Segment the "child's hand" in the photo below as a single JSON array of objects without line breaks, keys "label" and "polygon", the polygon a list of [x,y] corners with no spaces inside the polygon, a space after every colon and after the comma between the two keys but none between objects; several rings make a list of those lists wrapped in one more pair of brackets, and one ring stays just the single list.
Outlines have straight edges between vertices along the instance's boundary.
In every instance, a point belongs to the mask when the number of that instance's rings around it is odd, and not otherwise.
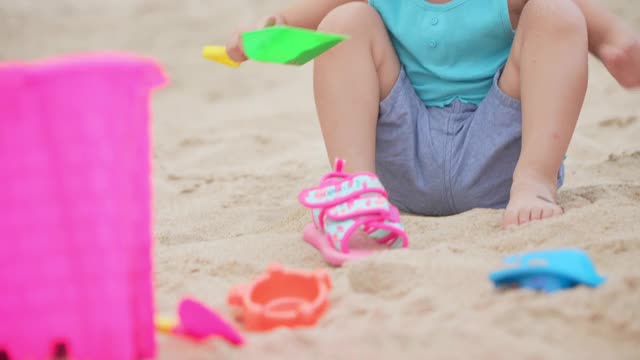
[{"label": "child's hand", "polygon": [[640,34],[632,34],[631,36],[627,36],[625,40],[619,41],[618,44],[611,44],[603,45],[599,55],[602,61],[612,75],[618,82],[622,86],[628,89],[640,88]]},{"label": "child's hand", "polygon": [[243,62],[247,60],[247,58],[243,48],[242,39],[241,35],[243,32],[261,29],[267,27],[277,25],[286,25],[283,17],[279,15],[272,15],[263,19],[251,26],[244,26],[234,33],[229,39],[226,46],[227,53],[231,59],[237,62]]}]

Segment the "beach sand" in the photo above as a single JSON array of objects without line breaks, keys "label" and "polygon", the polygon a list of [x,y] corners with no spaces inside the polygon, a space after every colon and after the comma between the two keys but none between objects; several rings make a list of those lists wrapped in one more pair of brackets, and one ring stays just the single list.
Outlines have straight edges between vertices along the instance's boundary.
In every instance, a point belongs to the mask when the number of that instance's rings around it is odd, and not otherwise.
[{"label": "beach sand", "polygon": [[[334,282],[330,309],[315,328],[303,330],[280,329],[266,334],[247,334],[247,346],[238,350],[217,339],[200,345],[176,338],[159,336],[159,359],[414,359],[640,359],[640,94],[623,91],[595,59],[591,60],[589,93],[568,155],[566,185],[560,193],[567,214],[562,217],[506,231],[501,229],[502,210],[477,210],[446,218],[403,216],[411,241],[411,250],[387,252],[330,272]],[[154,96],[155,282],[158,311],[171,313],[182,296],[198,297],[230,318],[225,296],[232,286],[250,280],[273,262],[300,268],[324,268],[322,258],[301,239],[303,226],[310,221],[309,213],[296,202],[299,189],[315,184],[329,167],[314,109],[310,64],[300,68],[248,63],[235,71],[201,59],[201,45],[222,43],[233,27],[279,8],[286,0],[183,1],[165,0],[92,0],[20,1],[0,0],[0,59],[32,59],[69,52],[112,49],[133,51],[155,57],[164,65],[173,82]],[[567,246],[588,250],[607,283],[597,290],[581,288],[548,296],[525,291],[495,292],[486,275],[499,267],[502,256],[518,252]],[[640,2],[627,0],[608,1],[609,5],[640,29]]]}]

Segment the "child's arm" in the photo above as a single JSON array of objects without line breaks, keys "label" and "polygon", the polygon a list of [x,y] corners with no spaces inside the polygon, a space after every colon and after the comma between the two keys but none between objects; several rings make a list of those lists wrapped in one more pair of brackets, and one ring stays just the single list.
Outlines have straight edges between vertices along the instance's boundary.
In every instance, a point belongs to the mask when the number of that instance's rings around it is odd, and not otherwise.
[{"label": "child's arm", "polygon": [[625,36],[629,36],[632,32],[631,28],[621,19],[615,15],[605,6],[600,1],[592,0],[574,0],[581,10],[586,18],[589,38],[589,48],[591,53],[600,58],[602,49],[609,44],[612,44],[622,40],[621,38]]},{"label": "child's arm", "polygon": [[[612,12],[598,0],[572,0],[580,8],[586,20],[587,26],[590,52],[600,59],[615,79],[625,88],[640,88],[640,34]],[[509,5],[513,26],[517,27],[520,15],[529,0],[509,0]]]},{"label": "child's arm", "polygon": [[365,0],[298,0],[290,6],[282,11],[263,19],[253,26],[245,27],[233,34],[227,43],[227,51],[230,57],[235,61],[243,61],[247,60],[246,56],[242,47],[242,40],[240,34],[245,31],[254,30],[273,25],[286,25],[311,29],[315,30],[327,14],[332,10],[339,6],[349,2],[360,1],[367,1]]},{"label": "child's arm", "polygon": [[337,7],[346,3],[355,1],[366,2],[366,0],[298,0],[289,7],[280,13],[284,21],[284,23],[291,26],[307,28],[315,30],[323,19],[329,12]]},{"label": "child's arm", "polygon": [[596,0],[573,0],[582,11],[586,19],[588,32],[590,52],[599,58],[604,64],[615,79],[623,86],[627,88],[633,88],[640,87],[640,35],[625,22],[610,11],[600,2]]}]

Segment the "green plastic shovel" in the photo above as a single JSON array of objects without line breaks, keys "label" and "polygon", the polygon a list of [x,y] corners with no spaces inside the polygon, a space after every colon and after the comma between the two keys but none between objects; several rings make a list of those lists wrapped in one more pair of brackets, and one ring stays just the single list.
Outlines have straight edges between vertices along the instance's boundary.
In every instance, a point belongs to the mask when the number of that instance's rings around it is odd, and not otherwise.
[{"label": "green plastic shovel", "polygon": [[[270,63],[296,65],[303,65],[325,52],[347,38],[343,35],[325,33],[285,26],[275,26],[253,31],[242,33],[244,49],[247,58],[256,61]],[[203,57],[235,68],[241,64],[230,59],[223,46],[206,46],[203,50]]]}]

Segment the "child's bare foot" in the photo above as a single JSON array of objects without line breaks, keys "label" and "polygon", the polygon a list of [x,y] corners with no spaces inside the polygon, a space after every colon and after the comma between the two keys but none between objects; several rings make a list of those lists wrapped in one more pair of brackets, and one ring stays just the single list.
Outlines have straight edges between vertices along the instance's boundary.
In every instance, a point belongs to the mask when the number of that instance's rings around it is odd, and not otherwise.
[{"label": "child's bare foot", "polygon": [[563,209],[557,204],[557,192],[555,183],[547,184],[546,182],[529,179],[517,181],[515,178],[511,189],[510,200],[505,213],[503,221],[504,228],[514,225],[520,225],[561,215],[563,214]]},{"label": "child's bare foot", "polygon": [[600,58],[611,74],[618,82],[622,86],[628,89],[636,88],[640,87],[640,35],[636,34],[632,34],[624,37],[616,43],[608,44],[603,46],[600,52]]}]

